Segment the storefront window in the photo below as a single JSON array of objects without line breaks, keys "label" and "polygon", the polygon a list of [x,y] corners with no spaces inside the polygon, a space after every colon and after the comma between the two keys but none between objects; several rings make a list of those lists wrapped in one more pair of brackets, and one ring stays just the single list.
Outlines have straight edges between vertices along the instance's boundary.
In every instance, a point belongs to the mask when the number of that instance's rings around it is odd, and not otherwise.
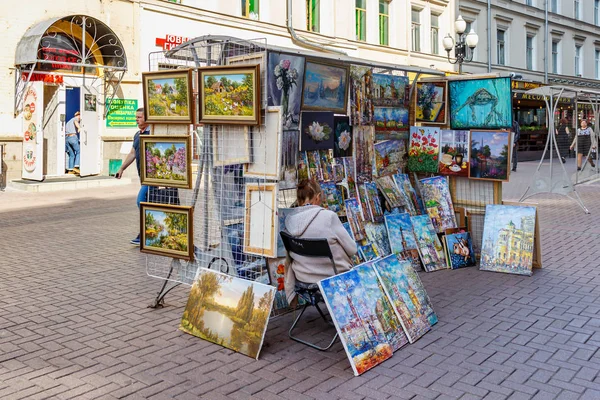
[{"label": "storefront window", "polygon": [[389,4],[387,0],[379,0],[379,43],[382,45],[389,45]]},{"label": "storefront window", "polygon": [[259,0],[242,0],[242,16],[250,19],[257,20],[259,19]]},{"label": "storefront window", "polygon": [[320,32],[320,0],[307,0],[307,30],[314,32]]},{"label": "storefront window", "polygon": [[356,33],[356,40],[362,41],[366,41],[366,0],[356,0],[355,5],[355,11]]}]

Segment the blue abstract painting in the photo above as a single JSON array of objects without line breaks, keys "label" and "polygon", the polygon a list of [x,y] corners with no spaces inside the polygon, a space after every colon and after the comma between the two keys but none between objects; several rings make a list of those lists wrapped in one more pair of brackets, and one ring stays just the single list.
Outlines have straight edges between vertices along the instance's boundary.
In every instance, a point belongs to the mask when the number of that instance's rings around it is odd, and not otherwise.
[{"label": "blue abstract painting", "polygon": [[489,129],[512,128],[512,110],[511,77],[494,78],[467,80],[459,80],[449,81],[450,124],[452,129]]}]

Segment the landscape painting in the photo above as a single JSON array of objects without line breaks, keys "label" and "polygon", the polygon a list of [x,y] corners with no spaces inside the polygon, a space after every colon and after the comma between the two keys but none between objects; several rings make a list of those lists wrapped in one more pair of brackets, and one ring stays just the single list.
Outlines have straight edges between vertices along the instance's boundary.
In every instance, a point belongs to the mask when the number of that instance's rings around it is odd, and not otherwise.
[{"label": "landscape painting", "polygon": [[377,305],[384,293],[377,293],[378,287],[376,281],[366,280],[356,269],[322,280],[318,284],[348,357],[355,376],[360,375],[391,357],[394,349],[384,334],[384,329],[377,315]]},{"label": "landscape painting", "polygon": [[302,110],[310,110],[329,111],[341,114],[347,114],[347,99],[349,70],[348,67],[338,65],[324,64],[312,61],[307,61],[305,65],[305,72],[303,85],[302,102]]},{"label": "landscape painting", "polygon": [[191,138],[189,135],[183,136],[176,136],[140,135],[140,146],[142,150],[140,162],[140,179],[142,185],[174,187],[192,189]]},{"label": "landscape painting", "polygon": [[445,125],[447,122],[447,82],[416,82],[416,97],[415,102],[416,106],[415,111],[416,122]]},{"label": "landscape painting", "polygon": [[421,258],[425,271],[430,272],[447,268],[446,258],[444,252],[444,248],[437,235],[430,219],[428,215],[420,215],[411,217],[411,222]]},{"label": "landscape painting", "polygon": [[427,213],[429,216],[437,233],[445,233],[446,229],[458,227],[457,224],[453,205],[449,190],[448,177],[437,176],[420,180],[422,200]]},{"label": "landscape painting", "polygon": [[251,357],[257,360],[261,349],[275,295],[276,288],[268,285],[239,278],[211,270],[202,268],[190,291],[189,298],[180,325],[180,329],[185,332]]},{"label": "landscape painting", "polygon": [[333,156],[334,158],[351,157],[353,150],[353,132],[349,117],[343,116],[334,116],[334,141]]},{"label": "landscape painting", "polygon": [[479,131],[471,130],[470,147],[469,178],[474,179],[480,179],[500,181],[508,181],[509,172],[510,166],[511,132],[507,131]]},{"label": "landscape painting", "polygon": [[418,247],[414,233],[409,213],[402,213],[400,214],[391,214],[385,216],[385,223],[392,253],[396,255],[399,259],[409,261],[415,270],[416,271],[421,270],[421,265]]},{"label": "landscape painting", "polygon": [[331,112],[325,112],[303,111],[301,114],[301,132],[300,151],[307,151],[325,149],[334,149],[334,114]]},{"label": "landscape painting", "polygon": [[193,207],[142,202],[140,203],[141,223],[140,251],[146,253],[188,260],[192,260],[193,256]]},{"label": "landscape painting", "polygon": [[382,259],[374,260],[373,263],[374,269],[381,283],[384,290],[391,302],[393,309],[401,323],[410,343],[414,343],[418,339],[430,330],[432,325],[437,322],[437,317],[432,307],[418,274],[413,269],[408,261],[400,261],[395,255],[391,255]]},{"label": "landscape painting", "polygon": [[192,83],[191,70],[174,70],[172,71],[146,72],[142,74],[145,122],[150,123],[174,123],[191,124],[193,121],[193,114],[191,97],[192,91]]},{"label": "landscape painting", "polygon": [[440,151],[438,168],[441,175],[468,177],[469,172],[470,152],[470,131],[466,130],[441,130],[440,143]]},{"label": "landscape painting", "polygon": [[533,255],[536,215],[536,208],[531,206],[487,205],[486,207],[483,234],[483,241],[481,253],[480,270],[510,273],[531,276]]},{"label": "landscape painting", "polygon": [[268,52],[268,106],[282,106],[282,122],[284,130],[298,129],[300,121],[301,99],[304,75],[304,70],[305,58],[301,56],[272,52]]},{"label": "landscape painting", "polygon": [[382,141],[374,144],[375,160],[376,164],[375,167],[376,175],[380,176],[398,173],[401,168],[406,152],[405,144],[404,140],[388,140],[386,141]]},{"label": "landscape painting", "polygon": [[373,74],[373,103],[375,106],[394,107],[402,107],[407,108],[409,82],[409,78],[405,76],[398,76],[387,74],[377,74]]},{"label": "landscape painting", "polygon": [[410,140],[408,156],[408,169],[412,172],[423,172],[438,173],[438,163],[440,139],[440,129],[431,127],[413,127],[410,127]]},{"label": "landscape painting", "polygon": [[259,65],[250,66],[246,65],[205,67],[199,69],[200,93],[200,123],[259,125],[260,121],[261,100],[260,69]]},{"label": "landscape painting", "polygon": [[512,125],[512,104],[511,77],[503,77],[499,78],[491,78],[467,80],[449,80],[449,100],[451,129],[498,129],[505,128],[510,129]]},{"label": "landscape painting", "polygon": [[379,134],[381,133],[388,134],[392,133],[392,135],[378,136],[377,139],[389,139],[393,138],[400,139],[405,139],[407,135],[393,135],[394,132],[404,132],[409,130],[409,112],[408,108],[388,107],[374,107],[374,113],[375,131]]},{"label": "landscape painting", "polygon": [[476,265],[476,261],[471,239],[470,235],[467,231],[462,233],[448,234],[445,235],[446,247],[447,245],[450,268],[455,269]]},{"label": "landscape painting", "polygon": [[372,125],[373,121],[372,85],[373,76],[371,67],[352,65],[350,66],[351,86],[351,112],[352,120],[351,122],[353,126],[362,125]]}]

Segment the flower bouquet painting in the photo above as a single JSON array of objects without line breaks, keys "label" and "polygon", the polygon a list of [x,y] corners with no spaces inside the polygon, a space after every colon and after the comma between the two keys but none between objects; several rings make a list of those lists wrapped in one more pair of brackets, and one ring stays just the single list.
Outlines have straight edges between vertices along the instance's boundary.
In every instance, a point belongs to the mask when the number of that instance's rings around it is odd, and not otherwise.
[{"label": "flower bouquet painting", "polygon": [[334,136],[333,132],[334,122],[334,114],[331,112],[302,112],[301,117],[301,139],[300,150],[303,151],[319,150],[324,149],[334,149]]},{"label": "flower bouquet painting", "polygon": [[278,53],[270,52],[268,62],[268,71],[269,75],[267,88],[268,92],[268,106],[282,106],[282,117],[284,129],[293,129],[297,128],[300,122],[300,114],[301,98],[304,75],[304,67],[305,61],[304,57]]},{"label": "flower bouquet painting", "polygon": [[447,86],[446,82],[418,82],[416,88],[417,92],[415,113],[416,115],[416,122],[423,122],[431,124],[446,124],[447,117],[446,108]]},{"label": "flower bouquet painting", "polygon": [[410,127],[410,142],[408,162],[408,169],[413,172],[425,172],[438,173],[439,142],[440,138],[440,131],[438,128],[426,127]]},{"label": "flower bouquet painting", "polygon": [[176,136],[140,135],[140,145],[143,151],[140,168],[142,185],[175,187],[182,188],[191,189],[192,185],[191,174],[191,140],[190,136]]},{"label": "flower bouquet painting", "polygon": [[335,135],[334,144],[334,150],[333,154],[334,158],[348,157],[352,157],[352,126],[350,126],[350,122],[349,117],[343,116],[335,116],[334,119],[334,131]]}]

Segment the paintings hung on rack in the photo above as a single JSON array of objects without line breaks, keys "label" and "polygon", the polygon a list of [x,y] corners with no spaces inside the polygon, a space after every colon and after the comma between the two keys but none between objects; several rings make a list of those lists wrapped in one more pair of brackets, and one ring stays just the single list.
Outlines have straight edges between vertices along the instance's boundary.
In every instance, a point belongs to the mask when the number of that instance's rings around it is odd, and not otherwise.
[{"label": "paintings hung on rack", "polygon": [[351,198],[344,201],[346,213],[347,218],[355,240],[358,241],[365,239],[365,232],[364,228],[365,224],[360,205],[356,198]]},{"label": "paintings hung on rack", "polygon": [[171,124],[175,123],[190,124],[194,122],[194,116],[192,104],[192,73],[190,69],[179,69],[168,71],[146,72],[142,73],[145,122],[153,124]]},{"label": "paintings hung on rack", "polygon": [[200,123],[215,124],[229,124],[260,125],[261,98],[260,69],[258,65],[239,65],[204,67],[199,69]]},{"label": "paintings hung on rack", "polygon": [[451,129],[499,129],[512,127],[512,104],[511,77],[503,77],[499,78],[490,78],[466,80],[449,80],[449,101]]},{"label": "paintings hung on rack", "polygon": [[141,223],[140,251],[146,253],[188,260],[193,260],[193,207],[142,202],[140,203]]},{"label": "paintings hung on rack", "polygon": [[305,111],[301,113],[301,136],[300,151],[308,151],[324,149],[332,149],[334,146],[334,115],[330,112],[323,112]]},{"label": "paintings hung on rack", "polygon": [[276,216],[277,208],[277,183],[254,183],[252,184],[246,184],[245,201],[245,226],[243,251],[247,254],[253,254],[265,257],[275,257],[277,251],[277,247],[278,220]]},{"label": "paintings hung on rack", "polygon": [[408,156],[408,169],[413,172],[423,172],[438,173],[438,168],[439,147],[440,139],[440,129],[433,127],[410,127],[410,140]]},{"label": "paintings hung on rack", "polygon": [[349,72],[349,68],[345,66],[332,64],[328,64],[311,61],[306,61],[305,66],[305,73],[303,85],[302,102],[302,110],[329,111],[340,114],[347,114],[347,99]]},{"label": "paintings hung on rack", "polygon": [[373,121],[372,87],[373,83],[372,81],[373,77],[371,67],[352,65],[350,66],[351,86],[351,112],[352,120],[351,122],[353,126],[362,125],[372,125]]},{"label": "paintings hung on rack", "polygon": [[436,124],[445,125],[447,122],[447,82],[417,82],[416,87],[415,112],[416,122],[420,122],[428,124]]},{"label": "paintings hung on rack", "polygon": [[408,108],[388,107],[374,107],[374,121],[375,125],[376,139],[380,140],[395,139],[406,139],[409,126],[409,112]]},{"label": "paintings hung on rack", "polygon": [[140,135],[140,148],[142,149],[140,161],[140,179],[142,185],[174,187],[192,189],[191,139],[190,135],[180,136],[171,135],[169,136],[147,135]]},{"label": "paintings hung on rack", "polygon": [[446,245],[448,253],[448,259],[450,268],[455,269],[476,265],[476,261],[471,239],[470,235],[467,231],[463,233],[447,234],[445,237]]},{"label": "paintings hung on rack", "polygon": [[474,179],[480,179],[500,181],[508,181],[511,158],[510,152],[512,148],[511,143],[511,132],[507,131],[480,131],[472,130],[470,140],[470,149],[469,178]]},{"label": "paintings hung on rack", "polygon": [[334,158],[348,157],[352,157],[353,147],[353,134],[352,127],[350,123],[349,117],[343,116],[335,116],[334,119],[334,155],[333,153]]},{"label": "paintings hung on rack", "polygon": [[324,181],[334,181],[333,168],[333,159],[331,150],[318,150],[319,155],[320,163]]},{"label": "paintings hung on rack", "polygon": [[424,206],[430,218],[437,233],[445,233],[446,229],[457,227],[454,209],[449,190],[448,182],[448,178],[443,176],[437,176],[420,180],[421,186],[421,193]]},{"label": "paintings hung on rack", "polygon": [[439,165],[439,173],[442,175],[468,177],[469,172],[470,152],[470,131],[466,130],[441,130]]},{"label": "paintings hung on rack", "polygon": [[531,206],[488,205],[486,206],[482,248],[481,253],[480,269],[483,270],[516,274],[531,276],[533,255],[536,214],[536,208]]},{"label": "paintings hung on rack", "polygon": [[382,141],[374,144],[375,160],[375,171],[377,176],[387,175],[396,173],[401,170],[404,157],[406,153],[405,145],[403,140],[388,140],[386,141]]},{"label": "paintings hung on rack", "polygon": [[408,98],[409,78],[406,76],[399,76],[387,74],[381,74],[377,73],[373,75],[373,103],[375,106],[392,107],[400,107],[407,108]]},{"label": "paintings hung on rack", "polygon": [[189,298],[181,320],[180,329],[189,334],[220,345],[253,358],[258,359],[263,342],[276,289],[271,286],[235,277],[208,269],[201,268],[197,278],[191,288]]},{"label": "paintings hung on rack", "polygon": [[393,349],[384,333],[384,329],[377,315],[377,305],[384,293],[380,292],[377,281],[367,280],[354,269],[344,273],[322,280],[318,284],[348,357],[355,376],[360,375],[391,357],[393,353]]},{"label": "paintings hung on rack", "polygon": [[416,271],[421,270],[421,264],[418,247],[414,233],[409,213],[402,213],[400,214],[391,214],[385,216],[385,223],[389,237],[391,251],[400,259],[409,261],[415,270]]},{"label": "paintings hung on rack", "polygon": [[372,181],[373,163],[373,143],[374,141],[373,128],[369,126],[360,126],[354,128],[354,147],[353,151],[355,163],[356,182],[360,184],[361,183]]},{"label": "paintings hung on rack", "polygon": [[395,255],[391,255],[382,259],[372,261],[374,269],[388,297],[397,316],[401,323],[410,343],[414,343],[418,339],[430,330],[432,325],[437,322],[437,317],[434,312],[428,297],[418,275],[414,270],[408,261],[400,261]]},{"label": "paintings hung on rack", "polygon": [[370,222],[365,224],[365,231],[367,239],[373,246],[376,252],[379,257],[384,257],[388,255],[392,254],[386,226],[383,222],[379,222],[375,223]]},{"label": "paintings hung on rack", "polygon": [[300,121],[301,99],[304,75],[304,69],[305,61],[304,57],[283,53],[269,52],[268,59],[268,106],[282,106],[282,112],[283,129],[290,130],[298,128]]},{"label": "paintings hung on rack", "polygon": [[418,215],[410,218],[413,228],[413,230],[423,265],[425,271],[430,272],[447,268],[446,258],[444,252],[444,248],[437,235],[430,219],[428,215]]}]

